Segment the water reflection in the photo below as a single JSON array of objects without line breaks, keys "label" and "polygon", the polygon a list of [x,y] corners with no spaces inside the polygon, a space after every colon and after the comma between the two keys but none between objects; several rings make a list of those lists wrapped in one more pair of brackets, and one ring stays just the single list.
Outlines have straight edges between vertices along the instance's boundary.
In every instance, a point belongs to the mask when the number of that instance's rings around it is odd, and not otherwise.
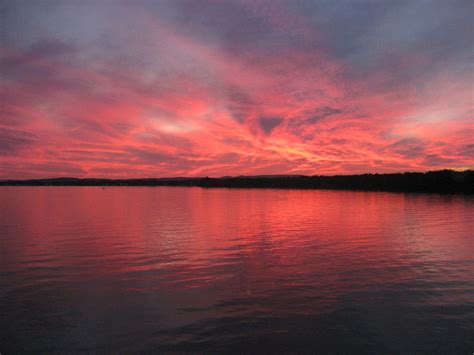
[{"label": "water reflection", "polygon": [[5,330],[1,336],[0,351],[113,351],[166,350],[239,351],[258,350],[374,352],[469,352],[473,350],[474,298],[474,200],[468,197],[364,192],[185,188],[81,187],[2,187],[0,217],[0,326]]}]

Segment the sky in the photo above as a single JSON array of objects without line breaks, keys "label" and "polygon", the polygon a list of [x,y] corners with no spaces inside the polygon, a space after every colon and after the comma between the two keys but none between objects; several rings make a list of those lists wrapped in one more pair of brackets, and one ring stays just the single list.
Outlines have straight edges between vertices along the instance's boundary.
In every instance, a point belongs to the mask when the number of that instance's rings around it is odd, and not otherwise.
[{"label": "sky", "polygon": [[0,0],[0,178],[37,178],[67,176],[116,178],[288,174],[353,174],[474,168],[474,41],[474,1],[398,0],[312,0],[165,0],[161,1],[131,0],[57,0]]}]

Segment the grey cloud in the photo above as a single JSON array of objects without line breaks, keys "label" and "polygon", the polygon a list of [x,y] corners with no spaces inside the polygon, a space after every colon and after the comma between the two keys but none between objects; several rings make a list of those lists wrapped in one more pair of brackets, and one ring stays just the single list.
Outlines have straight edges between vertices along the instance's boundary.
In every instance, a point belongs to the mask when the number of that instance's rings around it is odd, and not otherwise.
[{"label": "grey cloud", "polygon": [[234,119],[241,123],[244,122],[251,112],[253,107],[255,107],[257,104],[253,98],[252,98],[242,90],[236,87],[231,87],[227,89],[227,102],[228,108],[232,115]]},{"label": "grey cloud", "polygon": [[447,164],[455,162],[455,160],[454,159],[446,158],[440,156],[436,154],[430,154],[424,157],[423,163],[430,166],[434,166],[441,165],[445,166]]},{"label": "grey cloud", "polygon": [[278,117],[260,117],[258,121],[259,124],[262,129],[266,134],[270,134],[273,130],[283,122],[283,119]]},{"label": "grey cloud", "polygon": [[467,144],[463,145],[459,148],[458,153],[459,154],[467,158],[474,158],[474,144]]},{"label": "grey cloud", "polygon": [[47,58],[56,57],[61,57],[77,53],[78,49],[71,44],[63,41],[52,39],[43,39],[33,43],[27,53],[31,55]]},{"label": "grey cloud", "polygon": [[394,152],[405,157],[410,158],[415,157],[420,155],[424,152],[425,148],[423,141],[417,138],[404,138],[388,146],[389,150]]},{"label": "grey cloud", "polygon": [[14,155],[22,149],[28,147],[36,141],[36,137],[31,133],[15,129],[5,128],[0,127],[0,155]]},{"label": "grey cloud", "polygon": [[297,125],[311,125],[316,123],[322,120],[335,115],[343,112],[343,110],[326,106],[324,107],[320,107],[306,113],[307,117],[299,120],[292,121],[293,123]]}]

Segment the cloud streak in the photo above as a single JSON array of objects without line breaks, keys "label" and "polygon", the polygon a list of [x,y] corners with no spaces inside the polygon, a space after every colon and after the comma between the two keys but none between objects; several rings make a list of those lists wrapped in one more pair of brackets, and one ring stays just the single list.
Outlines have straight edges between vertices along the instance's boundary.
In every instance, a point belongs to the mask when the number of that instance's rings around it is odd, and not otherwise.
[{"label": "cloud streak", "polygon": [[472,137],[474,132],[473,73],[469,50],[472,46],[472,2],[462,1],[448,3],[441,1],[358,2],[266,1],[207,1],[61,2],[44,0],[36,2],[7,2],[1,16],[5,25],[4,46],[0,53],[1,89],[0,126],[0,178],[24,178],[67,175],[108,177],[211,176],[250,174],[317,174],[385,172],[450,168],[458,169],[473,168]]}]

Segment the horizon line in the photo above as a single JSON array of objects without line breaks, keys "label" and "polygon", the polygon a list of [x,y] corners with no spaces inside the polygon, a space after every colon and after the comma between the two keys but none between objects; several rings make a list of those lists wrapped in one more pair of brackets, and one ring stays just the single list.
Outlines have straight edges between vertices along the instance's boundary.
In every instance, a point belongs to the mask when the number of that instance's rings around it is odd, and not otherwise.
[{"label": "horizon line", "polygon": [[370,172],[354,174],[334,174],[330,175],[322,174],[267,174],[245,175],[227,175],[215,177],[213,176],[175,176],[153,177],[143,177],[121,178],[97,177],[85,177],[65,176],[49,177],[18,179],[0,179],[0,182],[15,181],[53,180],[62,179],[88,180],[86,179],[97,180],[149,180],[153,179],[157,180],[164,179],[203,179],[207,178],[212,179],[235,178],[255,178],[288,177],[325,177],[352,176],[375,175],[389,175],[412,174],[423,174],[449,171],[450,172],[463,173],[473,171],[474,168],[462,169],[444,169],[420,171],[404,171],[380,173],[378,172]]}]

